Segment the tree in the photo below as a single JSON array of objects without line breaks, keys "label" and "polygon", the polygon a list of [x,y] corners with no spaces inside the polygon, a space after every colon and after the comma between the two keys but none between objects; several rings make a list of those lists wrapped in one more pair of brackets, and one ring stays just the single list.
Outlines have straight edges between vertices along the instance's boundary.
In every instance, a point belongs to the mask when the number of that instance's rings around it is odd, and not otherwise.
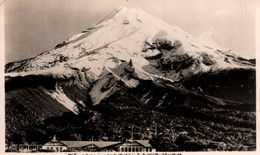
[{"label": "tree", "polygon": [[157,138],[153,137],[150,141],[150,143],[154,149],[155,148],[158,151],[174,151],[178,150],[178,146],[176,145],[171,137],[159,137]]},{"label": "tree", "polygon": [[24,144],[26,142],[25,137],[26,137],[25,132],[21,131],[20,131],[13,133],[13,135],[11,137],[11,141],[15,144]]},{"label": "tree", "polygon": [[133,66],[132,59],[130,59],[129,64],[131,66]]}]

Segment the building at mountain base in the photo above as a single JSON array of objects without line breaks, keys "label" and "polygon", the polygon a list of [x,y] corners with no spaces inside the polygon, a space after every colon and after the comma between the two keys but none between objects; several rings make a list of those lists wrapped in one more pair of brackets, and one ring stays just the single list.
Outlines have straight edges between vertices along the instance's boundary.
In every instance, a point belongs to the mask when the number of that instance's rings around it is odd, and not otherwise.
[{"label": "building at mountain base", "polygon": [[36,152],[42,149],[42,145],[36,144],[22,144],[20,145],[19,146],[19,152]]},{"label": "building at mountain base", "polygon": [[116,141],[60,141],[58,140],[54,137],[52,140],[46,143],[41,147],[42,149],[41,151],[62,152],[75,152],[79,151],[90,152],[155,152],[156,150],[152,148],[148,140],[136,140]]},{"label": "building at mountain base", "polygon": [[117,150],[119,152],[155,152],[155,149],[153,149],[148,140],[129,140],[124,142],[123,142],[118,145]]}]

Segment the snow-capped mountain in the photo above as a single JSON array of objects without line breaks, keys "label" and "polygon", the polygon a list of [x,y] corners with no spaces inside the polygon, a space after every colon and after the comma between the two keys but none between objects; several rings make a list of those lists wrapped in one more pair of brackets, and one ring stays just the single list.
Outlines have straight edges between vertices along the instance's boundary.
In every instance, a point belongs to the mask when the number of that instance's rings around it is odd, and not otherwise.
[{"label": "snow-capped mountain", "polygon": [[[12,62],[6,65],[6,72],[5,76],[8,78],[34,76],[50,76],[56,79],[69,79],[74,78],[81,79],[76,83],[81,83],[81,88],[88,88],[92,82],[96,81],[107,73],[111,73],[128,87],[133,88],[138,85],[138,80],[126,79],[116,73],[119,67],[125,62],[131,62],[131,66],[135,73],[136,77],[142,80],[160,80],[175,83],[181,82],[183,85],[194,76],[200,75],[204,73],[216,73],[225,70],[244,69],[255,70],[254,64],[248,60],[237,56],[229,51],[223,51],[217,46],[206,45],[198,41],[189,34],[174,25],[170,25],[161,20],[154,17],[145,12],[140,9],[129,9],[125,7],[119,7],[99,22],[97,25],[71,37],[62,43],[57,45],[53,50],[44,52],[32,58],[16,62]],[[69,109],[73,111],[73,103],[64,93],[62,87],[55,85],[55,92],[45,92]],[[95,91],[89,93],[93,96],[97,95],[94,100],[99,102],[109,93],[100,94]]]},{"label": "snow-capped mountain", "polygon": [[[176,26],[167,24],[163,21],[152,16],[140,9],[119,7],[104,18],[95,26],[75,35],[59,44],[52,50],[44,52],[34,57],[25,60],[8,63],[5,67],[6,115],[7,136],[10,140],[19,130],[23,131],[29,126],[35,127],[35,124],[41,124],[49,118],[66,117],[62,121],[69,121],[65,114],[79,115],[79,121],[85,121],[82,126],[87,126],[89,122],[108,121],[99,124],[110,125],[111,121],[113,125],[119,122],[124,124],[130,121],[124,119],[134,114],[136,118],[143,119],[143,112],[152,115],[144,118],[153,118],[158,121],[156,115],[166,118],[170,121],[161,125],[169,131],[169,122],[181,122],[187,119],[201,119],[208,118],[214,122],[223,123],[221,118],[209,115],[212,113],[217,115],[219,111],[255,111],[256,90],[255,81],[255,60],[249,60],[241,57],[229,51],[224,50],[212,43],[208,45],[198,40]],[[240,117],[226,121],[237,125],[237,120],[242,121]],[[228,118],[235,118],[234,113],[225,112]],[[111,136],[115,139],[124,139],[124,135]],[[238,125],[248,127],[247,121]],[[208,144],[213,139],[208,139],[204,142]],[[245,112],[245,116],[252,117],[249,113]],[[140,113],[136,113],[134,109],[139,109]],[[248,126],[252,127],[254,123],[250,122]],[[113,114],[106,116],[111,110]],[[201,139],[207,139],[204,134]],[[81,132],[78,130],[73,130],[73,132]],[[148,127],[147,123],[142,128]],[[135,126],[139,122],[133,122]]]},{"label": "snow-capped mountain", "polygon": [[[75,69],[82,70],[88,70],[87,74],[95,80],[105,69],[114,68],[120,64],[122,60],[127,61],[132,60],[133,65],[137,73],[140,78],[148,78],[158,77],[157,70],[160,72],[165,71],[163,68],[176,69],[175,66],[167,65],[173,63],[181,58],[190,63],[186,66],[173,73],[167,73],[167,77],[172,80],[180,80],[180,78],[190,76],[202,72],[207,72],[211,70],[217,70],[230,68],[255,68],[250,62],[238,60],[234,55],[229,52],[202,44],[189,34],[174,25],[170,25],[158,19],[139,9],[129,9],[125,7],[120,7],[112,12],[109,19],[104,19],[97,25],[71,37],[62,43],[57,45],[55,49],[42,53],[37,56],[27,60],[7,64],[6,69],[6,76],[44,75],[50,74],[56,76],[72,76]],[[151,68],[148,72],[146,68]]]}]

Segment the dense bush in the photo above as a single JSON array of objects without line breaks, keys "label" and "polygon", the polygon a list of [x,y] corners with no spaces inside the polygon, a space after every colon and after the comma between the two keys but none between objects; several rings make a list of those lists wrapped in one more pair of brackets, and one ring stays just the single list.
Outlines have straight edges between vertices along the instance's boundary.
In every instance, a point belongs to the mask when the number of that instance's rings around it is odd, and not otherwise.
[{"label": "dense bush", "polygon": [[[127,89],[123,87],[94,107],[91,103],[87,103],[83,110],[80,111],[79,115],[64,112],[61,116],[50,115],[47,119],[39,119],[41,112],[37,109],[34,111],[28,111],[24,104],[17,101],[11,102],[16,104],[9,104],[5,110],[11,114],[7,118],[7,131],[6,136],[7,144],[12,144],[31,143],[35,142],[43,144],[50,140],[55,133],[59,140],[90,140],[94,137],[94,140],[125,140],[131,138],[132,129],[134,139],[149,139],[153,147],[160,151],[197,151],[216,150],[221,151],[252,150],[256,150],[256,117],[254,111],[244,111],[228,108],[212,103],[204,96],[199,97],[188,93],[185,94],[177,89],[156,85],[150,81],[145,84],[141,85],[133,89]],[[11,111],[12,106],[20,106],[21,111]],[[32,95],[36,96],[41,94],[37,94],[38,89],[33,90],[29,89]],[[155,132],[155,123],[157,127],[157,135]],[[16,120],[15,119],[26,117],[26,119]],[[110,81],[107,87],[114,82]],[[14,122],[19,122],[19,125],[15,125]],[[83,97],[89,102],[88,97]],[[10,117],[16,115],[17,112],[18,117]],[[37,121],[33,120],[37,117]]]}]

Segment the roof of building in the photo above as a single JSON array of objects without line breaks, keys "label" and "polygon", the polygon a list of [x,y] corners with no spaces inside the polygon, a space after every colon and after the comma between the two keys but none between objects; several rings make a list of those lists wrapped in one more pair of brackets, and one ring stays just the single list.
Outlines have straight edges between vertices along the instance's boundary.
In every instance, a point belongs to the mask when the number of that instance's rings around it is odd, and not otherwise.
[{"label": "roof of building", "polygon": [[103,142],[97,142],[94,144],[100,148],[103,148],[115,145],[122,143],[118,141],[105,141],[105,143]]},{"label": "roof of building", "polygon": [[56,135],[54,135],[53,139],[50,141],[44,144],[44,146],[67,146],[65,145],[56,139]]},{"label": "roof of building", "polygon": [[59,141],[50,141],[46,143],[45,142],[44,146],[66,146],[64,144]]},{"label": "roof of building", "polygon": [[149,144],[149,140],[127,140],[130,142],[136,142],[145,147],[152,147],[150,143]]},{"label": "roof of building", "polygon": [[59,141],[57,140],[55,134],[53,138],[51,141],[50,141],[44,144],[44,146],[66,146],[70,148],[78,148],[90,145],[94,145],[99,148],[104,148],[116,145],[118,145],[122,144],[126,142],[135,143],[135,142],[145,147],[152,147],[149,142],[149,140],[131,140],[131,139],[124,142],[116,141]]},{"label": "roof of building", "polygon": [[108,147],[114,145],[120,144],[122,142],[116,141],[59,141],[62,143],[71,148],[76,148],[83,147],[88,145],[92,145],[92,144],[100,148],[103,148]]}]

